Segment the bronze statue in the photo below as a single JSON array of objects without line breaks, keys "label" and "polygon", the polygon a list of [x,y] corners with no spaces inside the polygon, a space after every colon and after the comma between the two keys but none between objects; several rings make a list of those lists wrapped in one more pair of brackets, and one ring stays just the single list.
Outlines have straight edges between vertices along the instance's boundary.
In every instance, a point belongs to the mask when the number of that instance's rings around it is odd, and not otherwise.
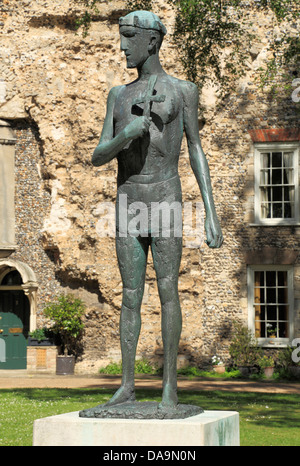
[{"label": "bronze statue", "polygon": [[[162,400],[159,407],[165,409],[175,409],[178,403],[177,392],[177,356],[182,324],[182,319],[178,291],[178,278],[182,249],[182,235],[175,234],[176,227],[174,219],[170,221],[168,232],[162,232],[161,225],[152,229],[150,217],[147,229],[136,232],[124,231],[119,222],[122,195],[126,195],[129,203],[140,201],[150,209],[153,203],[182,204],[181,186],[178,171],[178,161],[184,131],[187,138],[191,165],[201,191],[206,213],[205,228],[208,247],[219,248],[223,239],[213,200],[208,164],[199,139],[198,116],[198,91],[195,84],[169,76],[162,68],[159,58],[159,52],[166,30],[160,19],[150,11],[135,11],[119,20],[121,49],[125,54],[128,68],[137,68],[138,78],[129,84],[115,87],[109,92],[106,115],[100,140],[92,158],[93,166],[100,166],[117,157],[118,163],[116,218],[116,245],[118,261],[123,284],[123,296],[120,321],[120,333],[123,369],[121,386],[105,407],[135,401],[134,380],[134,365],[141,324],[140,310],[144,288],[147,255],[150,247],[156,272],[162,315],[162,333],[164,356]],[[133,215],[129,208],[125,213],[128,226]]]}]

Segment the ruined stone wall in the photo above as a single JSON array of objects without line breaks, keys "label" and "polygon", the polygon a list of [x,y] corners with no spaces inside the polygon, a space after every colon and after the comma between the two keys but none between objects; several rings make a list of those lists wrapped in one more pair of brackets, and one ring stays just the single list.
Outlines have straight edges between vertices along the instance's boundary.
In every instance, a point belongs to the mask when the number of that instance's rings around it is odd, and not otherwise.
[{"label": "ruined stone wall", "polygon": [[[15,121],[14,128],[18,138],[16,166],[17,188],[16,198],[18,250],[14,256],[28,263],[37,274],[39,281],[39,322],[43,322],[42,309],[55,293],[71,290],[84,299],[87,305],[83,360],[77,364],[77,371],[93,371],[113,360],[120,360],[119,333],[118,327],[122,288],[116,257],[114,237],[99,237],[102,202],[114,202],[116,194],[116,160],[98,169],[91,165],[91,155],[99,139],[105,114],[108,91],[113,86],[131,81],[135,76],[135,70],[127,70],[119,47],[118,18],[123,14],[124,2],[118,1],[99,3],[99,13],[86,38],[74,31],[75,20],[84,10],[76,0],[18,0],[4,0],[2,7],[2,27],[0,33],[0,118]],[[205,124],[200,133],[210,168],[215,201],[222,225],[225,240],[221,250],[209,250],[203,241],[203,222],[200,227],[200,247],[191,247],[190,238],[185,238],[179,284],[183,317],[183,327],[180,352],[191,364],[207,361],[215,354],[227,358],[232,320],[240,317],[247,321],[246,252],[260,251],[267,247],[296,251],[299,245],[299,228],[275,228],[251,227],[253,211],[253,145],[248,129],[281,127],[286,128],[299,126],[294,104],[288,95],[282,93],[275,103],[257,81],[258,69],[270,52],[270,38],[274,25],[272,16],[256,15],[249,8],[249,18],[254,24],[257,43],[249,53],[246,74],[237,84],[236,90],[220,106],[214,88],[206,88],[202,96]],[[160,308],[154,272],[150,253],[142,311],[143,321],[138,353],[161,362]],[[180,167],[184,199],[194,205],[202,200],[190,166],[185,142],[181,152]],[[175,45],[167,34],[161,53],[161,59],[167,72],[179,78],[184,77]],[[161,1],[157,1],[155,12],[161,16],[170,32],[174,13]]]}]

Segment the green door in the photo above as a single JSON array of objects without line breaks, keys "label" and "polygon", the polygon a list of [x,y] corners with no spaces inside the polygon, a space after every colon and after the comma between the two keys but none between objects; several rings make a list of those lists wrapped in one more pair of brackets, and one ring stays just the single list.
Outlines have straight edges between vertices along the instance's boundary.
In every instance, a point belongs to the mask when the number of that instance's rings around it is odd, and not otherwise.
[{"label": "green door", "polygon": [[27,361],[27,340],[29,328],[29,301],[23,290],[0,290],[0,369],[26,369]]}]

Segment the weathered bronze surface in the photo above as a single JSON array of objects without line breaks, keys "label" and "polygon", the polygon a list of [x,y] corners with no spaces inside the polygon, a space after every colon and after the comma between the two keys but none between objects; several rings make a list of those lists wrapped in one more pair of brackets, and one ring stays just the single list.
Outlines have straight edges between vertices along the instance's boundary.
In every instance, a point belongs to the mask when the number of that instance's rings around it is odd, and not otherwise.
[{"label": "weathered bronze surface", "polygon": [[81,411],[81,417],[100,418],[139,419],[182,419],[200,414],[204,411],[202,408],[197,406],[184,404],[177,404],[174,408],[167,407],[165,408],[157,402],[139,402],[136,401],[132,402],[127,402],[113,405],[105,404],[97,406],[93,408]]},{"label": "weathered bronze surface", "polygon": [[[182,324],[182,319],[178,291],[178,278],[182,249],[181,214],[182,198],[178,167],[179,155],[184,132],[187,139],[191,165],[201,192],[206,213],[205,228],[208,247],[219,248],[223,239],[213,200],[208,164],[199,139],[198,116],[198,91],[195,84],[169,76],[162,68],[159,58],[159,51],[166,30],[160,19],[150,11],[136,11],[120,19],[121,50],[125,53],[128,68],[137,68],[138,78],[129,84],[115,87],[109,92],[106,115],[100,140],[93,154],[92,163],[96,166],[101,166],[116,157],[118,161],[116,216],[116,247],[119,266],[123,284],[123,296],[120,320],[120,333],[123,369],[121,386],[104,408],[105,413],[111,412],[110,407],[126,403],[126,412],[132,412],[137,408],[134,389],[134,364],[141,323],[140,309],[143,295],[148,251],[151,249],[157,280],[162,313],[162,335],[164,351],[163,392],[159,409],[178,415],[177,378],[177,356]],[[133,222],[137,209],[124,208],[124,198],[127,206],[143,205],[139,230]],[[154,221],[152,206],[163,203],[162,221]],[[99,407],[80,412],[80,416],[88,417],[104,410]],[[174,217],[170,217],[170,206],[174,207]],[[170,220],[167,226],[163,223],[165,215]],[[128,403],[133,403],[134,410],[128,409]]]}]

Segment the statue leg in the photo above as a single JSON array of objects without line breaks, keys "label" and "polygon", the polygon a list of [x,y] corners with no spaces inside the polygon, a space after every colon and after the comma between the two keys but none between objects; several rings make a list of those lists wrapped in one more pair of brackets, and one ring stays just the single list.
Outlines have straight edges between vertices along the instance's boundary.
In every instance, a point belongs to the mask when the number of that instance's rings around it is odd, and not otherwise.
[{"label": "statue leg", "polygon": [[177,391],[177,359],[178,349],[182,325],[182,318],[178,292],[178,277],[181,258],[182,246],[182,237],[178,238],[153,238],[151,245],[154,265],[156,271],[159,293],[162,309],[162,335],[164,351],[163,390],[161,407],[174,407],[178,404]]},{"label": "statue leg", "polygon": [[123,295],[120,319],[120,333],[122,360],[122,382],[121,386],[108,403],[110,405],[135,400],[134,387],[134,370],[136,351],[141,325],[141,320],[140,311],[144,289],[146,265],[147,263],[148,239],[144,238],[127,236],[126,238],[116,238],[116,245],[118,261],[123,284]]}]

